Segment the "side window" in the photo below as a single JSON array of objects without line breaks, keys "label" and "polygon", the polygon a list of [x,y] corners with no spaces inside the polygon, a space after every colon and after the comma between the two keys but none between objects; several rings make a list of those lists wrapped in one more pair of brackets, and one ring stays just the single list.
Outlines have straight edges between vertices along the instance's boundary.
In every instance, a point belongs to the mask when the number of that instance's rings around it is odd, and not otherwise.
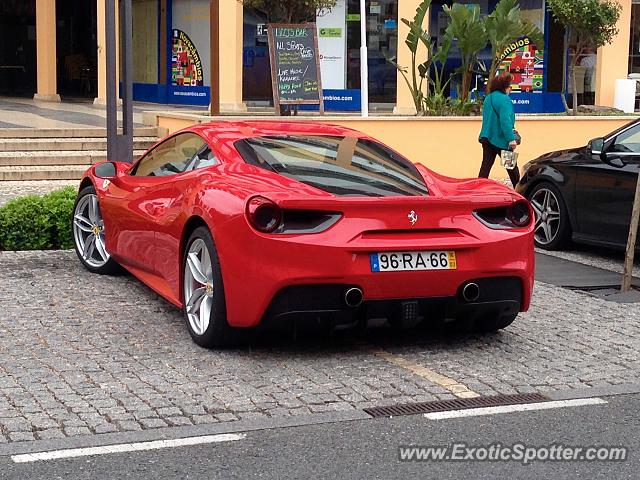
[{"label": "side window", "polygon": [[215,155],[208,146],[204,146],[199,152],[197,152],[189,162],[187,169],[187,171],[195,170],[212,166],[217,165],[219,162]]},{"label": "side window", "polygon": [[624,153],[640,153],[640,125],[629,129],[618,135],[610,151]]},{"label": "side window", "polygon": [[141,159],[131,174],[137,176],[166,176],[178,174],[188,170],[190,165],[199,152],[206,145],[203,139],[198,135],[191,133],[185,133],[169,138],[157,146],[142,159]]}]

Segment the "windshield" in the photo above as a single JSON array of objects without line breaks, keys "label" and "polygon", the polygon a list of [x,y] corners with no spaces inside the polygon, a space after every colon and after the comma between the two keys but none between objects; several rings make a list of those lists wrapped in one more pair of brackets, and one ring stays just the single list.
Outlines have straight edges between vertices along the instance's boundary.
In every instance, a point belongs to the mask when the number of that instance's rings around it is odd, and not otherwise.
[{"label": "windshield", "polygon": [[275,172],[333,194],[344,196],[404,196],[427,195],[428,190],[421,175],[412,163],[381,144],[371,140],[348,137],[299,135],[301,136],[276,136],[249,138],[236,142],[235,146],[246,162]]}]

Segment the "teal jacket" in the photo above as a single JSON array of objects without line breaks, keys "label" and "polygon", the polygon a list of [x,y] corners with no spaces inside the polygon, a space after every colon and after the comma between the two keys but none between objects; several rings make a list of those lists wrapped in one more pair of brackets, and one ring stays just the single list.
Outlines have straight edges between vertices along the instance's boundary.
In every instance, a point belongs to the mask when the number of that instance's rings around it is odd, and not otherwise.
[{"label": "teal jacket", "polygon": [[509,143],[516,138],[514,133],[515,117],[513,106],[510,97],[506,94],[500,91],[495,91],[485,97],[483,104],[482,115],[482,127],[480,132],[479,139],[487,138],[490,143],[496,147],[505,150],[509,148]]}]

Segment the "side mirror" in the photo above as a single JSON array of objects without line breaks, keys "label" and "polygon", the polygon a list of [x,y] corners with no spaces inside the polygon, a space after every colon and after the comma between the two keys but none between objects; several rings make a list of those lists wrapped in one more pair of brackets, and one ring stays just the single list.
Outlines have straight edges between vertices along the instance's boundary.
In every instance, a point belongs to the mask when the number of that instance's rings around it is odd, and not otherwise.
[{"label": "side mirror", "polygon": [[616,152],[611,152],[609,151],[614,142],[614,140],[605,143],[604,139],[599,137],[592,140],[588,143],[588,148],[591,155],[599,157],[602,162],[607,164],[616,168],[622,168],[627,164],[621,155],[617,155]]},{"label": "side mirror", "polygon": [[113,162],[106,162],[100,164],[95,167],[95,175],[100,178],[107,179],[114,179],[117,175],[117,165]]},{"label": "side mirror", "polygon": [[588,148],[591,154],[595,156],[599,156],[603,153],[604,145],[604,138],[599,137],[599,138],[592,139],[588,144]]}]

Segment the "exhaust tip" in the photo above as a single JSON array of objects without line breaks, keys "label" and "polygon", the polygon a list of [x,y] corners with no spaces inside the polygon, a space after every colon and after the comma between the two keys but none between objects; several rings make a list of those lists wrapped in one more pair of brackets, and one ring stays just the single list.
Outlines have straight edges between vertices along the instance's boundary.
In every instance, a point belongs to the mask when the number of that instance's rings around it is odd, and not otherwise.
[{"label": "exhaust tip", "polygon": [[464,300],[468,302],[472,302],[477,301],[480,295],[480,291],[479,287],[476,283],[470,282],[465,285],[462,290],[462,296]]},{"label": "exhaust tip", "polygon": [[363,293],[361,289],[356,287],[352,287],[347,290],[344,295],[344,301],[347,306],[351,308],[357,308],[362,304],[363,300]]}]

